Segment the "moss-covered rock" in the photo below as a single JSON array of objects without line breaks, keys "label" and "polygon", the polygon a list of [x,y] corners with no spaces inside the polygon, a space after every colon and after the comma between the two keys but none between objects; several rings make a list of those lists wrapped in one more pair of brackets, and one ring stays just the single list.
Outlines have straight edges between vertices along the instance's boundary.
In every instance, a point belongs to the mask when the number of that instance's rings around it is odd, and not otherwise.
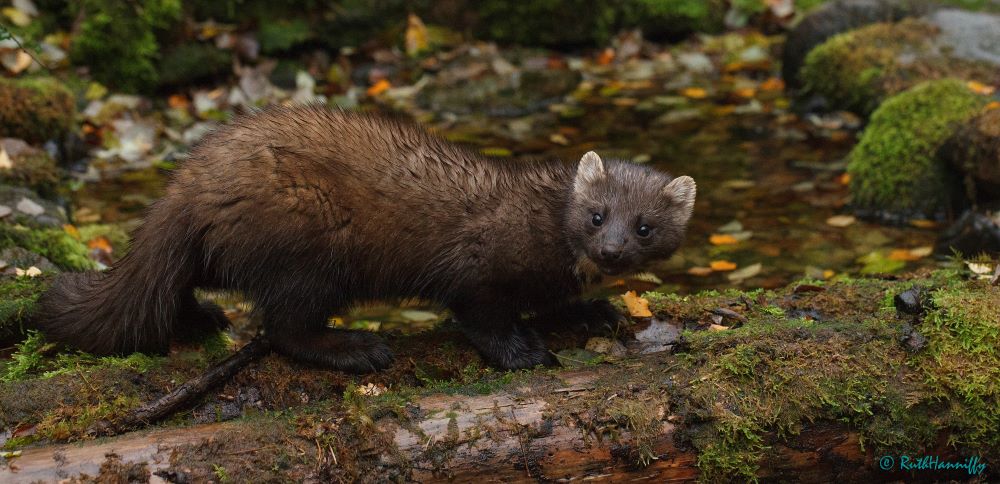
[{"label": "moss-covered rock", "polygon": [[36,277],[9,275],[0,275],[0,341],[6,342],[25,332],[25,323],[37,299],[48,286],[50,277],[45,275]]},{"label": "moss-covered rock", "polygon": [[96,269],[96,264],[87,256],[88,250],[85,245],[61,228],[31,228],[19,225],[0,224],[0,250],[17,247],[41,256],[50,261],[62,270],[73,270],[78,271]]},{"label": "moss-covered rock", "polygon": [[32,147],[22,140],[11,138],[0,139],[0,147],[7,155],[10,162],[10,167],[0,167],[0,183],[27,187],[41,193],[52,194],[59,180],[59,171],[54,160],[46,151]]},{"label": "moss-covered rock", "polygon": [[923,81],[946,78],[956,78],[968,80],[988,80],[993,78],[998,68],[996,63],[957,55],[958,40],[952,35],[943,35],[940,27],[925,19],[907,19],[897,23],[879,23],[834,36],[808,53],[801,71],[804,93],[822,96],[832,108],[851,110],[863,114],[871,113],[887,97],[905,90]]},{"label": "moss-covered rock", "polygon": [[985,201],[1000,200],[1000,108],[988,109],[968,122],[959,126],[956,132],[941,148],[940,155],[965,177],[965,187],[970,200]]},{"label": "moss-covered rock", "polygon": [[953,134],[957,124],[967,121],[978,113],[987,102],[986,98],[971,91],[964,82],[952,79],[945,79],[922,84],[887,100],[874,113],[859,142],[849,155],[848,172],[851,176],[851,191],[855,208],[863,215],[877,216],[888,220],[921,217],[939,218],[949,210],[960,195],[958,178],[946,164],[937,157],[938,148]]},{"label": "moss-covered rock", "polygon": [[168,27],[181,16],[181,0],[139,0],[132,2],[123,2],[116,0],[82,0],[70,3],[80,19],[79,28],[70,47],[70,58],[74,64],[87,66],[95,79],[116,91],[134,92],[148,90],[157,85],[158,75],[156,63],[161,53],[156,33]]},{"label": "moss-covered rock", "polygon": [[0,137],[20,138],[30,143],[38,143],[53,139],[61,139],[65,133],[72,128],[75,116],[75,101],[71,92],[57,80],[49,77],[32,77],[20,79],[8,79],[0,78]]}]

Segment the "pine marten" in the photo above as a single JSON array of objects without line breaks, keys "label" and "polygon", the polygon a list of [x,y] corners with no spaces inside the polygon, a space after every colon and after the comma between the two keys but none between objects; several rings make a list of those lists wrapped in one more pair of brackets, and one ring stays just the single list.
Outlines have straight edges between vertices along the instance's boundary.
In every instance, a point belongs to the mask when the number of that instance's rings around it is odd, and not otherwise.
[{"label": "pine marten", "polygon": [[242,291],[262,317],[265,334],[277,351],[298,360],[350,372],[367,372],[386,368],[393,361],[390,349],[375,333],[329,328],[327,318],[357,302],[416,297],[449,307],[468,339],[490,365],[510,370],[555,362],[535,331],[521,320],[522,313],[551,309],[554,303],[580,307],[580,292],[592,273],[616,274],[639,269],[651,261],[668,257],[680,246],[696,198],[696,185],[690,176],[674,178],[641,165],[603,159],[589,151],[575,167],[558,162],[522,162],[487,157],[446,141],[403,119],[302,105],[271,108],[241,117],[207,135],[173,174],[163,197],[150,206],[127,254],[105,272],[63,273],[39,300],[33,321],[50,338],[96,354],[166,351],[172,338],[193,329],[222,327],[228,322],[217,306],[199,303],[192,292],[196,288]]}]

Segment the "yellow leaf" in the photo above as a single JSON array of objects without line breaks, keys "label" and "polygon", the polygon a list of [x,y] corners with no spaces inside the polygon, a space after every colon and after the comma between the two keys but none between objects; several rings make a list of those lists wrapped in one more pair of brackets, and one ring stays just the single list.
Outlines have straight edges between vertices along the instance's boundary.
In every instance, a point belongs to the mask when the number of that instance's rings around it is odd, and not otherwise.
[{"label": "yellow leaf", "polygon": [[823,271],[823,279],[829,279],[835,275],[835,271],[828,269]]},{"label": "yellow leaf", "polygon": [[631,316],[639,318],[644,318],[653,317],[648,307],[649,302],[645,299],[637,296],[635,291],[627,291],[622,297]]},{"label": "yellow leaf", "polygon": [[715,271],[731,271],[737,269],[737,264],[730,261],[722,260],[718,260],[714,261],[711,261],[710,264],[711,269]]},{"label": "yellow leaf", "polygon": [[844,173],[837,179],[840,184],[845,186],[850,184],[851,179],[851,175],[848,173]]},{"label": "yellow leaf", "polygon": [[977,81],[968,81],[967,86],[970,90],[978,94],[985,95],[991,95],[995,91],[995,87],[981,83]]},{"label": "yellow leaf", "polygon": [[407,29],[405,35],[406,54],[413,58],[429,48],[427,27],[417,15],[411,13],[408,18]]},{"label": "yellow leaf", "polygon": [[75,239],[80,240],[80,234],[78,230],[74,225],[70,224],[64,224],[62,227],[66,233]]},{"label": "yellow leaf", "polygon": [[689,87],[682,90],[682,95],[689,98],[696,99],[702,99],[707,97],[709,95],[705,89],[697,87]]},{"label": "yellow leaf", "polygon": [[512,156],[513,153],[509,149],[500,147],[487,147],[481,149],[480,153],[487,156],[500,157],[507,157]]},{"label": "yellow leaf", "polygon": [[712,245],[732,245],[738,243],[738,240],[733,235],[727,234],[714,234],[710,236],[709,240]]},{"label": "yellow leaf", "polygon": [[385,79],[381,79],[374,84],[368,88],[366,92],[368,96],[376,96],[386,91],[391,87],[391,83]]},{"label": "yellow leaf", "polygon": [[715,324],[711,324],[708,328],[709,331],[724,331],[730,329],[729,327],[721,325]]}]

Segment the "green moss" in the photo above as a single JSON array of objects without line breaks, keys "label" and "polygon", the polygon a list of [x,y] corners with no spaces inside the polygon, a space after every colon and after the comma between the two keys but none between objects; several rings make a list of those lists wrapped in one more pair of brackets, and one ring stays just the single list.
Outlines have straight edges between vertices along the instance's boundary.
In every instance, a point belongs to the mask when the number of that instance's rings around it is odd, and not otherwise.
[{"label": "green moss", "polygon": [[155,32],[167,28],[180,17],[181,9],[181,0],[139,0],[132,2],[123,2],[116,0],[81,0],[72,4],[75,12],[80,16],[79,28],[70,47],[70,57],[73,63],[87,66],[95,79],[117,91],[135,92],[149,90],[157,84],[158,76],[156,65],[160,51]]},{"label": "green moss", "polygon": [[0,249],[11,247],[21,247],[44,257],[62,269],[79,271],[88,270],[96,268],[95,262],[87,257],[88,251],[87,247],[62,229],[49,228],[41,229],[31,229],[23,226],[0,224]]},{"label": "green moss", "polygon": [[43,354],[54,346],[45,341],[44,336],[40,333],[32,331],[25,340],[16,345],[16,352],[11,356],[11,360],[6,367],[3,376],[0,380],[6,382],[22,380],[41,367],[44,358]]},{"label": "green moss", "polygon": [[57,80],[47,77],[32,77],[21,79],[8,79],[0,78],[0,136],[19,138],[31,143],[38,143],[53,139],[59,140],[73,127],[75,115],[75,101],[71,92]]},{"label": "green moss", "polygon": [[970,80],[993,78],[994,66],[952,58],[931,44],[938,33],[937,27],[920,20],[909,19],[896,23],[878,23],[834,36],[810,51],[805,60],[801,72],[805,93],[821,95],[834,108],[851,110],[863,114],[871,113],[888,97],[903,91],[923,81],[952,77]]},{"label": "green moss", "polygon": [[0,341],[24,332],[23,324],[32,310],[37,299],[48,286],[49,277],[15,277],[11,278],[3,277],[0,281]]},{"label": "green moss", "polygon": [[919,331],[929,340],[926,351],[913,357],[913,362],[921,371],[934,397],[949,402],[940,418],[948,425],[962,430],[952,433],[950,444],[1000,446],[1000,378],[1000,302],[1000,291],[982,281],[965,284],[956,284],[935,291],[930,298],[934,308],[928,313],[919,326]]},{"label": "green moss", "polygon": [[851,189],[854,205],[861,210],[878,210],[909,216],[935,217],[946,210],[959,187],[955,176],[937,156],[938,149],[955,129],[955,124],[970,119],[986,104],[986,98],[970,91],[960,80],[947,79],[924,83],[889,99],[874,113],[859,142],[849,155],[848,172],[851,176]]}]

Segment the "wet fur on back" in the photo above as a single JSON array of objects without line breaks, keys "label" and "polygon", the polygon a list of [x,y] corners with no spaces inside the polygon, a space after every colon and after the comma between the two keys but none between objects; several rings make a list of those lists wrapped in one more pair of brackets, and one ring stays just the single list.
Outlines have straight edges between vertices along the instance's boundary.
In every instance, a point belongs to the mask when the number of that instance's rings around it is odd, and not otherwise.
[{"label": "wet fur on back", "polygon": [[[533,330],[520,322],[521,312],[549,309],[554,301],[571,305],[582,289],[581,262],[601,259],[601,248],[620,245],[620,257],[589,264],[607,272],[632,269],[672,253],[681,242],[694,199],[694,183],[687,177],[676,179],[647,168],[621,162],[592,161],[585,182],[576,167],[556,162],[522,162],[487,158],[431,135],[417,125],[394,118],[309,107],[280,107],[241,117],[205,137],[173,175],[163,198],[151,206],[128,254],[107,271],[61,275],[39,302],[34,321],[49,337],[97,354],[164,351],[173,337],[226,324],[219,310],[197,303],[192,292],[197,287],[240,291],[252,300],[276,349],[301,360],[349,371],[372,371],[390,365],[392,355],[377,335],[327,328],[327,317],[359,301],[419,297],[450,307],[471,341],[489,363],[505,368],[520,368],[553,361]],[[636,214],[656,223],[657,237],[646,242],[628,239]],[[610,223],[604,230],[591,224],[594,209],[609,211]]]}]

